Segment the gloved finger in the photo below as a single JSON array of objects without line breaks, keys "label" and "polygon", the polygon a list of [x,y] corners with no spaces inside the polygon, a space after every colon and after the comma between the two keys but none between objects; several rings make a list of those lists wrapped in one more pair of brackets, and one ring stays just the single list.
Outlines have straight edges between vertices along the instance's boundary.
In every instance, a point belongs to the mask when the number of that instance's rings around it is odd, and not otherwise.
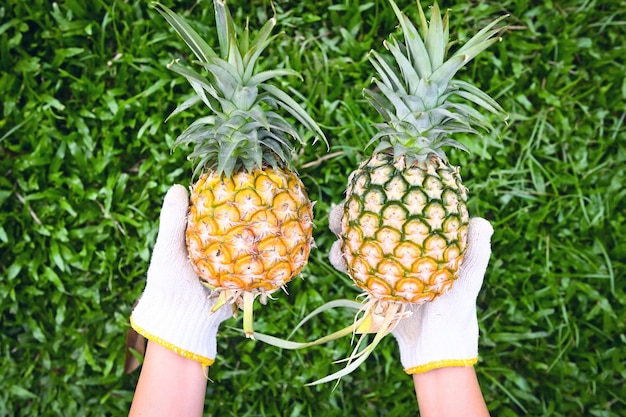
[{"label": "gloved finger", "polygon": [[332,208],[329,214],[329,228],[335,235],[339,235],[341,232],[342,220],[344,208],[343,202],[342,204],[337,205]]},{"label": "gloved finger", "polygon": [[345,259],[341,250],[341,242],[342,241],[338,240],[333,243],[329,255],[329,259],[333,267],[339,271],[344,273],[348,273],[347,265]]},{"label": "gloved finger", "polygon": [[482,218],[472,218],[469,223],[468,238],[468,243],[463,262],[460,268],[459,278],[459,282],[454,285],[456,286],[462,282],[466,285],[471,285],[477,294],[481,286],[484,275],[486,271],[491,253],[491,236],[493,235],[494,229],[488,221]]},{"label": "gloved finger", "polygon": [[153,258],[160,257],[168,258],[174,256],[187,258],[187,253],[185,239],[185,232],[187,225],[187,216],[189,203],[187,190],[181,185],[178,184],[171,187],[165,196],[160,215],[160,225],[158,235],[153,254]]}]

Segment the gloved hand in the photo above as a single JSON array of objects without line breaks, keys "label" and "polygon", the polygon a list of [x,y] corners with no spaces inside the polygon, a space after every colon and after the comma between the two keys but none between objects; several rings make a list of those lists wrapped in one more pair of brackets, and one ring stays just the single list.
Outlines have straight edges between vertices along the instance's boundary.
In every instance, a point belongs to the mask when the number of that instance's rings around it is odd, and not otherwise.
[{"label": "gloved hand", "polygon": [[401,360],[406,373],[411,374],[423,373],[433,369],[445,367],[472,366],[478,361],[478,344],[479,332],[476,309],[476,300],[481,287],[491,253],[490,240],[494,230],[487,220],[480,218],[472,218],[469,223],[468,244],[464,259],[459,270],[459,277],[450,290],[432,301],[419,305],[410,305],[412,315],[400,321],[392,333],[395,337],[400,348]]},{"label": "gloved hand", "polygon": [[[405,311],[412,313],[400,321],[392,332],[400,347],[401,361],[406,373],[411,374],[423,373],[436,368],[459,366],[473,366],[478,360],[478,324],[476,310],[476,300],[481,287],[491,253],[490,240],[494,230],[487,220],[480,218],[472,218],[469,223],[468,242],[464,260],[459,271],[459,277],[450,290],[432,301],[417,305],[409,304]],[[337,240],[331,249],[330,260],[334,267],[342,272],[348,272],[341,251],[341,243]],[[330,229],[336,234],[340,234],[341,226],[342,206],[337,206],[331,212],[329,217]]]},{"label": "gloved hand", "polygon": [[166,194],[160,216],[160,226],[147,275],[147,282],[143,293],[129,320],[133,329],[151,341],[158,343],[182,356],[199,362],[204,366],[209,366],[214,363],[216,355],[216,338],[219,325],[233,315],[233,305],[225,304],[214,312],[210,311],[218,298],[211,295],[209,290],[200,283],[190,264],[185,241],[185,232],[187,224],[187,214],[189,203],[187,190],[182,185],[174,185]]}]

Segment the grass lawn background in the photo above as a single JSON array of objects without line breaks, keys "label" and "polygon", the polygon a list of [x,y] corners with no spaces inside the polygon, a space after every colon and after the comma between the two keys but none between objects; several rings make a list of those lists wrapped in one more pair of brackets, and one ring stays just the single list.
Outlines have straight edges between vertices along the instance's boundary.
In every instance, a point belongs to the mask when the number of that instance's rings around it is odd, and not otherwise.
[{"label": "grass lawn background", "polygon": [[[189,184],[192,167],[183,148],[170,149],[177,135],[202,109],[197,107],[164,123],[166,116],[191,92],[185,81],[164,67],[174,58],[189,59],[191,54],[158,14],[144,1],[3,1],[0,5],[0,331],[0,415],[126,415],[139,373],[123,374],[124,344],[132,303],[140,295],[157,229],[158,212],[166,190],[174,183]],[[450,160],[460,167],[470,194],[470,214],[490,219],[495,228],[492,258],[478,302],[481,331],[478,373],[489,408],[494,416],[622,416],[626,414],[626,239],[626,171],[626,95],[625,66],[626,10],[616,1],[446,1],[440,5],[451,10],[451,37],[464,41],[494,17],[510,13],[503,39],[459,73],[495,97],[510,115],[508,125],[494,119],[495,131],[482,137],[456,136],[472,153],[450,151]],[[375,74],[365,55],[395,29],[395,16],[385,1],[275,1],[282,38],[265,52],[264,65],[288,66],[301,72],[304,78],[284,80],[326,132],[332,147],[314,146],[300,150],[296,165],[315,204],[317,246],[302,277],[288,284],[288,292],[256,311],[256,330],[284,336],[303,316],[326,301],[358,294],[348,279],[329,268],[326,254],[333,240],[325,219],[332,204],[341,201],[348,174],[372,149],[363,150],[380,118],[360,94]],[[300,352],[282,351],[247,339],[224,324],[219,334],[217,363],[211,368],[205,416],[397,416],[418,415],[411,378],[403,373],[395,340],[388,336],[367,363],[337,385],[302,386],[340,368],[332,362],[350,351],[349,339]],[[211,1],[164,2],[191,20],[212,46],[216,44]],[[251,28],[259,28],[272,13],[269,1],[229,2],[240,25],[249,16]],[[295,336],[306,341],[347,325],[351,316],[340,311],[321,316]],[[401,8],[416,19],[415,2],[399,1]]]}]

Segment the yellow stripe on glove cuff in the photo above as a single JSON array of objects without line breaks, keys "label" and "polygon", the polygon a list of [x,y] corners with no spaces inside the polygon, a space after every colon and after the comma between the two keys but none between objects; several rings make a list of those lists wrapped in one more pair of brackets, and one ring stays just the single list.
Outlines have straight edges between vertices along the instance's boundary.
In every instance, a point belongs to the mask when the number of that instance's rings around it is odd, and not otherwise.
[{"label": "yellow stripe on glove cuff", "polygon": [[405,372],[410,375],[424,373],[435,369],[447,367],[465,367],[472,366],[476,364],[479,358],[472,358],[470,359],[459,359],[443,360],[431,362],[423,365],[420,365],[405,369]]},{"label": "yellow stripe on glove cuff", "polygon": [[172,351],[185,358],[193,360],[199,362],[203,367],[207,367],[212,365],[216,360],[185,350],[157,336],[153,335],[136,324],[131,317],[130,322],[132,328],[147,339],[151,341],[155,342],[164,347]]}]

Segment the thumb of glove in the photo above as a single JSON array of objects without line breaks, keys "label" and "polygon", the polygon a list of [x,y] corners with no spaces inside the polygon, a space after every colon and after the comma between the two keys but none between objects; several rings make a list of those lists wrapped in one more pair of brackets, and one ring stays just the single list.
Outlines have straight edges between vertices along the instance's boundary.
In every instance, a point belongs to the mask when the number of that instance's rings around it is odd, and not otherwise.
[{"label": "thumb of glove", "polygon": [[185,232],[187,225],[187,214],[189,205],[188,194],[184,186],[178,184],[171,187],[168,191],[164,199],[160,216],[160,226],[152,257],[153,263],[169,263],[173,261],[186,262],[188,257],[185,240]]},{"label": "thumb of glove", "polygon": [[334,206],[331,210],[329,214],[329,229],[336,235],[341,234],[342,224],[342,220],[344,208],[344,204],[343,203]]},{"label": "thumb of glove", "polygon": [[341,249],[342,242],[340,240],[336,240],[331,247],[329,254],[329,259],[333,267],[340,272],[347,273],[349,272],[346,262]]},{"label": "thumb of glove", "polygon": [[[334,242],[329,253],[329,259],[333,267],[340,272],[348,273],[346,262],[341,249],[342,243],[341,238],[340,238]],[[342,203],[333,207],[329,214],[329,228],[334,234],[338,236],[341,234],[343,213],[344,209],[344,204]]]},{"label": "thumb of glove", "polygon": [[464,259],[461,265],[457,282],[450,288],[451,297],[456,293],[463,294],[465,299],[475,300],[480,290],[488,264],[491,253],[491,236],[493,235],[494,229],[488,221],[482,218],[477,217],[469,220],[467,248]]}]

